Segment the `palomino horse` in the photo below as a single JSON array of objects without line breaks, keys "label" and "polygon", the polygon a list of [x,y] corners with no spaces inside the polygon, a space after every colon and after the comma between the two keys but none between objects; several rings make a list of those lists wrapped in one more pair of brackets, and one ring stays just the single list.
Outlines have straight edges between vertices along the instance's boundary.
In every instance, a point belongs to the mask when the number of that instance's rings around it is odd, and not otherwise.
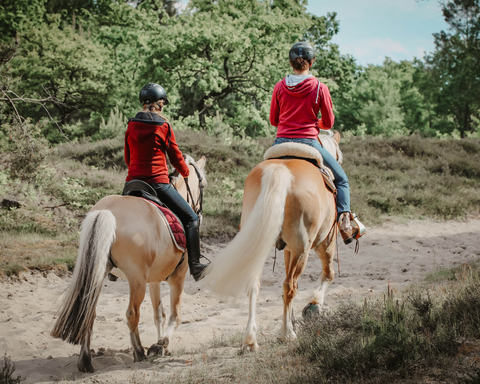
[{"label": "palomino horse", "polygon": [[[73,277],[59,312],[52,336],[65,340],[73,344],[82,344],[78,362],[78,369],[83,372],[93,372],[90,351],[90,342],[97,304],[103,279],[116,265],[115,273],[128,280],[130,291],[130,299],[126,314],[128,323],[135,362],[146,359],[139,335],[138,329],[140,306],[144,299],[148,283],[154,314],[154,320],[158,333],[158,342],[149,349],[148,354],[163,354],[167,349],[172,333],[180,323],[181,300],[188,263],[186,259],[179,265],[183,253],[175,246],[166,223],[152,204],[140,198],[131,196],[107,196],[98,202],[87,215],[82,225],[79,250]],[[189,155],[185,157],[190,170],[188,181],[192,199],[197,196],[197,202],[191,202],[193,210],[200,202],[201,191],[206,181],[204,172],[205,156],[195,163]],[[163,310],[159,283],[166,280],[170,285],[170,293],[171,313],[166,331],[164,329],[166,315]],[[187,199],[187,189],[183,178],[177,177],[171,182],[183,197]]]},{"label": "palomino horse", "polygon": [[[258,348],[256,337],[255,310],[262,270],[268,254],[273,244],[286,244],[284,253],[286,276],[283,286],[283,299],[284,303],[283,322],[280,334],[281,340],[294,340],[296,336],[293,327],[293,308],[292,303],[298,287],[297,281],[306,266],[310,249],[314,249],[322,262],[323,268],[320,278],[320,286],[314,295],[313,305],[323,305],[325,293],[334,276],[333,261],[336,242],[336,211],[334,195],[326,187],[320,171],[313,165],[305,160],[295,159],[273,159],[261,162],[248,175],[245,182],[240,231],[234,239],[214,260],[207,271],[205,282],[207,287],[221,296],[237,297],[244,294],[249,295],[249,315],[243,347],[253,351]],[[338,147],[340,134],[320,135],[324,147],[341,162],[342,155]]]}]

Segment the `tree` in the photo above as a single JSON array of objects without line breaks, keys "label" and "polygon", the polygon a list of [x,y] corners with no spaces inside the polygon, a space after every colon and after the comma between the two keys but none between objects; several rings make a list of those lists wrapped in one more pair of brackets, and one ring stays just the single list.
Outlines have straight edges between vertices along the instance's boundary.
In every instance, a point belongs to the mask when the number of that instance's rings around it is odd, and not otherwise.
[{"label": "tree", "polygon": [[387,136],[406,133],[405,124],[405,115],[402,109],[401,101],[402,101],[400,89],[401,85],[400,80],[389,75],[382,66],[369,65],[361,74],[350,91],[342,95],[342,103],[337,106],[337,124],[344,130],[355,130],[359,133],[364,133],[376,135],[383,134]]},{"label": "tree", "polygon": [[237,133],[255,136],[269,133],[268,115],[271,93],[276,82],[289,73],[288,52],[293,43],[304,39],[305,35],[317,33],[318,38],[325,30],[328,37],[332,32],[327,19],[316,17],[307,13],[303,2],[288,0],[270,2],[257,0],[192,0],[184,13],[170,20],[168,25],[161,29],[161,39],[151,39],[151,51],[144,74],[160,82],[177,95],[169,110],[182,118],[197,114],[199,125],[206,127],[208,118],[220,113]]},{"label": "tree", "polygon": [[[112,83],[113,70],[113,64],[102,46],[96,43],[83,34],[78,33],[71,28],[62,29],[56,24],[43,24],[39,27],[32,26],[27,28],[20,34],[21,42],[20,52],[12,61],[11,75],[22,79],[18,89],[20,93],[36,94],[39,98],[47,92],[62,101],[62,105],[58,105],[50,112],[62,123],[73,118],[78,118],[89,115],[90,111],[107,107],[104,102],[108,97],[109,87]],[[24,115],[33,117],[32,111],[25,110]]]},{"label": "tree", "polygon": [[480,117],[480,0],[449,0],[442,3],[442,8],[445,20],[449,24],[451,32],[442,31],[434,34],[436,51],[426,57],[427,64],[431,68],[433,77],[437,80],[438,94],[436,100],[436,109],[438,114],[444,116],[447,123],[449,115],[453,116],[454,125],[460,132],[463,137],[469,132],[474,130],[472,122]]}]

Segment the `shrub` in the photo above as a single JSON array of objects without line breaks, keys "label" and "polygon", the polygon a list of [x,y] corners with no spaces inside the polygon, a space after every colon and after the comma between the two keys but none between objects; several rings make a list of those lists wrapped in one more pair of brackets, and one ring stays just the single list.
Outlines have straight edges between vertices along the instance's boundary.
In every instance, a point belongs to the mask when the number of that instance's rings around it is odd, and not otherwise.
[{"label": "shrub", "polygon": [[0,383],[3,384],[15,384],[20,383],[24,380],[23,379],[20,375],[15,378],[12,377],[15,371],[15,365],[5,354],[3,358],[0,362]]}]

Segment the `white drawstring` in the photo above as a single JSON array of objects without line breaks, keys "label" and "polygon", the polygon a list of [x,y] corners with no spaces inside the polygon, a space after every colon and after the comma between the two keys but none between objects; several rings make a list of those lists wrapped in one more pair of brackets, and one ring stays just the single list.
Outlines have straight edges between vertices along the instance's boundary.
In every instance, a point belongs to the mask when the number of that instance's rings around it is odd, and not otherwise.
[{"label": "white drawstring", "polygon": [[318,86],[317,91],[316,104],[318,104],[318,100],[320,87],[320,82],[318,79]]}]

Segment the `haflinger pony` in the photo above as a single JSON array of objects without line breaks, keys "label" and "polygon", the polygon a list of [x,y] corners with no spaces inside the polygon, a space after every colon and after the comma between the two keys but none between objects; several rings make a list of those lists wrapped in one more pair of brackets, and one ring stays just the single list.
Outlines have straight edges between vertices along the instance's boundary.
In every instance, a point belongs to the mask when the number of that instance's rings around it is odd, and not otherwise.
[{"label": "haflinger pony", "polygon": [[[334,194],[328,190],[319,169],[311,163],[303,159],[288,158],[266,160],[257,165],[248,175],[245,182],[240,231],[229,245],[220,252],[206,271],[205,286],[222,297],[237,297],[248,294],[249,300],[249,316],[243,343],[243,349],[254,351],[258,349],[256,337],[255,310],[260,283],[260,277],[268,254],[274,244],[279,248],[285,247],[284,252],[286,275],[283,285],[283,299],[284,303],[283,322],[280,332],[280,339],[285,340],[296,340],[296,335],[293,328],[293,308],[292,304],[298,288],[297,280],[305,269],[310,249],[314,250],[322,262],[323,268],[320,278],[320,287],[315,291],[313,300],[306,308],[314,305],[317,312],[324,301],[325,293],[334,276],[333,261],[336,242],[336,208]],[[331,134],[319,136],[324,147],[341,162],[342,155],[338,145],[340,138],[339,133]],[[316,149],[303,144],[293,144],[303,146],[313,156],[321,157]],[[266,154],[273,148],[290,145],[290,143],[271,147]]]},{"label": "haflinger pony", "polygon": [[[83,372],[95,372],[91,362],[90,344],[97,303],[104,278],[113,270],[114,274],[129,281],[130,299],[126,314],[135,362],[147,359],[141,343],[138,330],[140,306],[144,299],[148,283],[158,335],[158,342],[148,349],[148,354],[165,354],[173,331],[180,325],[181,300],[188,264],[187,259],[180,263],[183,253],[173,242],[167,224],[154,205],[141,198],[130,196],[107,196],[98,202],[87,215],[82,225],[78,255],[72,279],[58,314],[58,318],[51,334],[72,344],[82,344],[78,362],[78,369]],[[187,155],[186,160],[190,170],[188,181],[191,199],[190,203],[194,211],[201,202],[201,191],[206,183],[204,168],[206,160],[204,156],[195,163],[191,157]],[[166,331],[164,332],[166,315],[163,309],[159,283],[166,280],[170,285],[170,294],[171,312]],[[171,183],[188,202],[187,187],[182,177],[176,177]]]}]

